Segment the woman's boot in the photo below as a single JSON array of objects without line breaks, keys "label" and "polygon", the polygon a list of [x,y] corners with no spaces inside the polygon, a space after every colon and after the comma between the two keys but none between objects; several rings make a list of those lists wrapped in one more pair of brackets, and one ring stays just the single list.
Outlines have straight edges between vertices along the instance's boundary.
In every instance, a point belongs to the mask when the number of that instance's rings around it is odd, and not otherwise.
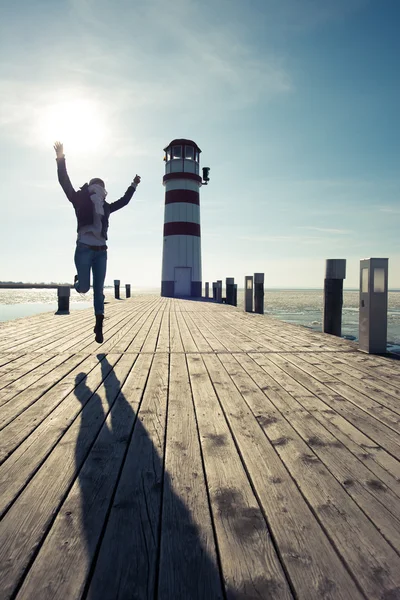
[{"label": "woman's boot", "polygon": [[103,331],[102,331],[104,316],[103,314],[98,314],[100,315],[96,315],[96,323],[94,329],[95,337],[95,341],[99,343],[103,343]]}]

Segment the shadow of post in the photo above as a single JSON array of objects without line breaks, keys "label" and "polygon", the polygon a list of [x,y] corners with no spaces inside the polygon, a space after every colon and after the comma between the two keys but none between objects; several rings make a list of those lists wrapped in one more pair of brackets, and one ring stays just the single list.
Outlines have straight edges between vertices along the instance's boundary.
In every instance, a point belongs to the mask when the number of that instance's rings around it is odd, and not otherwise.
[{"label": "shadow of post", "polygon": [[[146,422],[147,410],[140,411],[140,419],[122,390],[121,384],[106,357],[101,362],[103,385],[100,392],[93,394],[90,401],[91,409],[82,411],[80,430],[76,448],[76,461],[79,466],[85,458],[81,455],[87,451],[87,438],[98,434],[79,476],[83,528],[86,542],[87,562],[91,568],[83,597],[93,600],[134,600],[138,599],[211,600],[225,598],[215,550],[211,553],[203,545],[200,532],[188,509],[172,489],[170,477],[164,470],[163,452],[166,421],[160,422],[159,443],[157,449],[142,422]],[[82,403],[87,401],[88,387],[82,384],[75,388],[75,394]],[[168,499],[168,515],[178,516],[176,524],[163,515],[162,499]],[[228,598],[239,597],[228,592]],[[140,408],[143,394],[136,405]]]}]

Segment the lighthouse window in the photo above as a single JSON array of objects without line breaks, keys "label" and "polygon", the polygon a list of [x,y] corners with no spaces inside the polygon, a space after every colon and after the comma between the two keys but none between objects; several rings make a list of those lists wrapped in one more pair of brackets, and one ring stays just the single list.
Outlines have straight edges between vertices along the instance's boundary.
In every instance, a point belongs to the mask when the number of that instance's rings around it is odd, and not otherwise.
[{"label": "lighthouse window", "polygon": [[195,156],[195,161],[198,162],[199,162],[199,153],[200,152],[196,151]]},{"label": "lighthouse window", "polygon": [[185,158],[190,160],[194,160],[194,148],[191,146],[185,146]]},{"label": "lighthouse window", "polygon": [[182,158],[182,146],[173,146],[172,151],[172,158],[174,159],[178,159]]},{"label": "lighthouse window", "polygon": [[167,150],[167,154],[166,158],[168,162],[171,158],[171,151],[169,147]]}]

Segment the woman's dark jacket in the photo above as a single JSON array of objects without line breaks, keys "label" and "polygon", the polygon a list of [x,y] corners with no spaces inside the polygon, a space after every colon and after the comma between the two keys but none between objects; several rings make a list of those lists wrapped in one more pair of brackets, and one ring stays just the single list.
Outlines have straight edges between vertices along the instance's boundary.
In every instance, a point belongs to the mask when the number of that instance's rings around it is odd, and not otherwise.
[{"label": "woman's dark jacket", "polygon": [[[68,175],[66,167],[65,157],[57,159],[57,165],[58,179],[69,201],[73,204],[77,218],[78,226],[77,231],[84,226],[93,224],[94,220],[94,205],[90,198],[87,182],[77,191],[74,190]],[[133,196],[135,188],[130,185],[122,198],[110,204],[104,201],[104,214],[101,218],[102,222],[102,236],[106,241],[109,222],[109,214],[127,205]]]}]

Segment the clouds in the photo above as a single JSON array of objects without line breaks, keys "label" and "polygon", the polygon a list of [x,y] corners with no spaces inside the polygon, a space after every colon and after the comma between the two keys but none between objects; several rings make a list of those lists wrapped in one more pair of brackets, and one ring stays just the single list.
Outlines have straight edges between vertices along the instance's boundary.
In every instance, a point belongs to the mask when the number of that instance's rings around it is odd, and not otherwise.
[{"label": "clouds", "polygon": [[[35,145],[47,113],[58,102],[75,97],[98,104],[110,129],[108,144],[123,154],[128,154],[132,130],[141,133],[169,120],[191,123],[201,114],[210,122],[227,119],[230,112],[247,109],[256,104],[293,91],[293,82],[282,58],[264,48],[261,52],[243,32],[238,21],[229,21],[206,11],[203,5],[193,1],[176,1],[167,5],[159,0],[150,0],[144,3],[104,0],[70,0],[70,9],[56,25],[51,12],[40,22],[34,17],[30,34],[30,64],[34,63],[34,69],[28,66],[24,49],[17,46],[14,36],[8,35],[2,42],[4,53],[11,56],[6,73],[0,69],[0,125],[2,132],[16,143]],[[57,37],[58,26],[62,34]]]}]

